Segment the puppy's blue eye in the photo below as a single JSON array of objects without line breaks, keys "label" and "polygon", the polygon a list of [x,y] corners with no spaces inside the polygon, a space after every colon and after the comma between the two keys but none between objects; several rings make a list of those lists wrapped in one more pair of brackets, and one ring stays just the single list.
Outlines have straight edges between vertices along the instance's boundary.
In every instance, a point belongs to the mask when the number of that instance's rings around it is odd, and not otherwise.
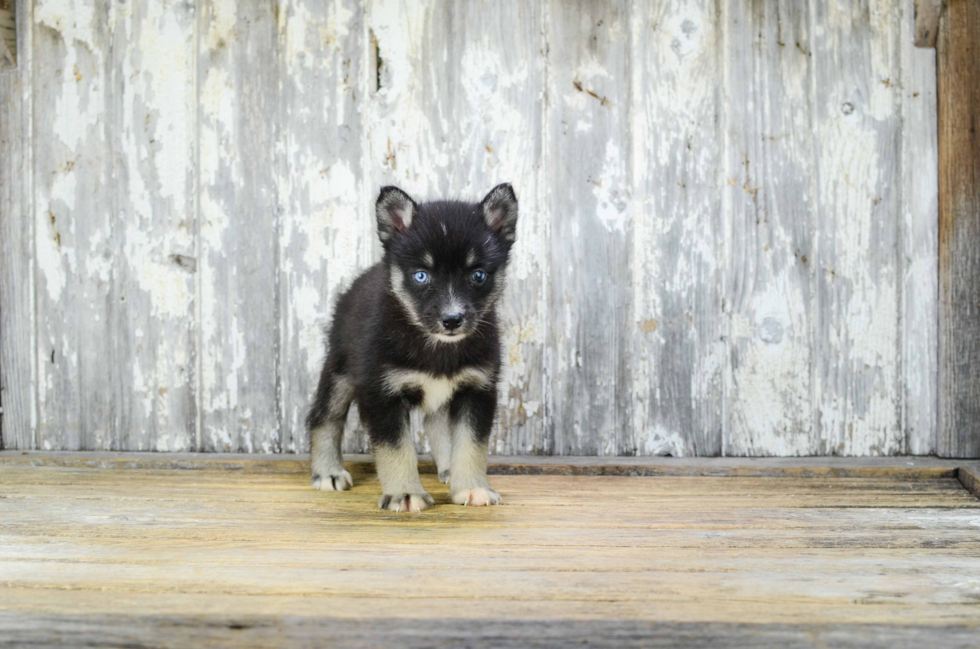
[{"label": "puppy's blue eye", "polygon": [[413,277],[416,282],[421,284],[429,281],[429,276],[427,272],[423,271],[418,271],[414,273]]},{"label": "puppy's blue eye", "polygon": [[487,272],[480,270],[475,270],[471,276],[471,280],[476,284],[481,284],[485,282],[487,278]]}]

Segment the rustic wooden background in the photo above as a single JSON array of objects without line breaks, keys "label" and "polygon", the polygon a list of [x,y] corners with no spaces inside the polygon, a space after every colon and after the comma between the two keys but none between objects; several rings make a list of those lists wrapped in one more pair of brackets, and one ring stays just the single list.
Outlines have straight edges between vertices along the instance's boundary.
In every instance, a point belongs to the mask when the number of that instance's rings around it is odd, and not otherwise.
[{"label": "rustic wooden background", "polygon": [[[0,338],[4,445],[8,448],[303,452],[308,444],[301,423],[322,354],[320,330],[340,289],[379,255],[371,208],[378,186],[394,182],[419,197],[479,197],[498,181],[513,181],[523,210],[504,310],[506,366],[494,453],[767,455],[931,453],[937,446],[937,177],[935,52],[914,49],[912,0],[749,0],[500,2],[24,0],[18,3],[18,68],[0,76]],[[354,432],[346,448],[364,450],[364,435]]]}]

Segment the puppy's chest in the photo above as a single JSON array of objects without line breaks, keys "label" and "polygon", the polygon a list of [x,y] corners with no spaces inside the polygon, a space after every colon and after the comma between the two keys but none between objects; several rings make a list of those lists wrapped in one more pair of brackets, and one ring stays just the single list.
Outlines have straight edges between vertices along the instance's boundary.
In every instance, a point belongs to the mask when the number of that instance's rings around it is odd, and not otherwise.
[{"label": "puppy's chest", "polygon": [[386,370],[383,375],[385,385],[390,394],[403,396],[413,404],[419,406],[427,413],[436,411],[449,402],[457,391],[465,387],[488,388],[493,387],[493,379],[490,372],[481,368],[471,367],[449,376],[437,376],[421,371],[397,368]]}]

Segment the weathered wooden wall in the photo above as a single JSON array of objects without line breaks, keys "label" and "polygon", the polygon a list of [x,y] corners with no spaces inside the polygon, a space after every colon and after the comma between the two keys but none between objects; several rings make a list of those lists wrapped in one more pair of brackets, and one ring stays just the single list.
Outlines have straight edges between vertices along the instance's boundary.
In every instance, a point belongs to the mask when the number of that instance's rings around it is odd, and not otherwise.
[{"label": "weathered wooden wall", "polygon": [[940,299],[939,355],[941,362],[937,452],[945,457],[980,457],[980,37],[980,4],[966,0],[949,0],[942,15],[937,43],[938,88],[941,92],[938,108],[938,125],[941,135],[939,154],[940,259],[939,263]]},{"label": "weathered wooden wall", "polygon": [[[524,2],[399,2],[379,0],[181,1],[21,0],[19,68],[0,77],[3,364],[4,443],[11,448],[299,452],[308,445],[301,421],[322,353],[321,328],[340,289],[378,256],[371,206],[379,185],[395,182],[417,196],[480,196],[498,181],[513,181],[523,208],[504,316],[507,343],[495,453],[772,455],[933,453],[937,446],[937,167],[934,51],[913,48],[913,0],[628,0]],[[355,429],[346,447],[364,449],[364,435]]]}]

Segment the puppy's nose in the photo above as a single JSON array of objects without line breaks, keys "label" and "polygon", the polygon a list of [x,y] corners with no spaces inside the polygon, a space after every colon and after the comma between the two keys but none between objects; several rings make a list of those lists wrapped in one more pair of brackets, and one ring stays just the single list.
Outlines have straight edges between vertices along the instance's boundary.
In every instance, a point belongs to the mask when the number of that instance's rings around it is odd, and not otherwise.
[{"label": "puppy's nose", "polygon": [[443,314],[441,321],[446,330],[452,331],[460,327],[463,321],[463,317],[462,314],[456,313],[452,313],[448,314]]}]

